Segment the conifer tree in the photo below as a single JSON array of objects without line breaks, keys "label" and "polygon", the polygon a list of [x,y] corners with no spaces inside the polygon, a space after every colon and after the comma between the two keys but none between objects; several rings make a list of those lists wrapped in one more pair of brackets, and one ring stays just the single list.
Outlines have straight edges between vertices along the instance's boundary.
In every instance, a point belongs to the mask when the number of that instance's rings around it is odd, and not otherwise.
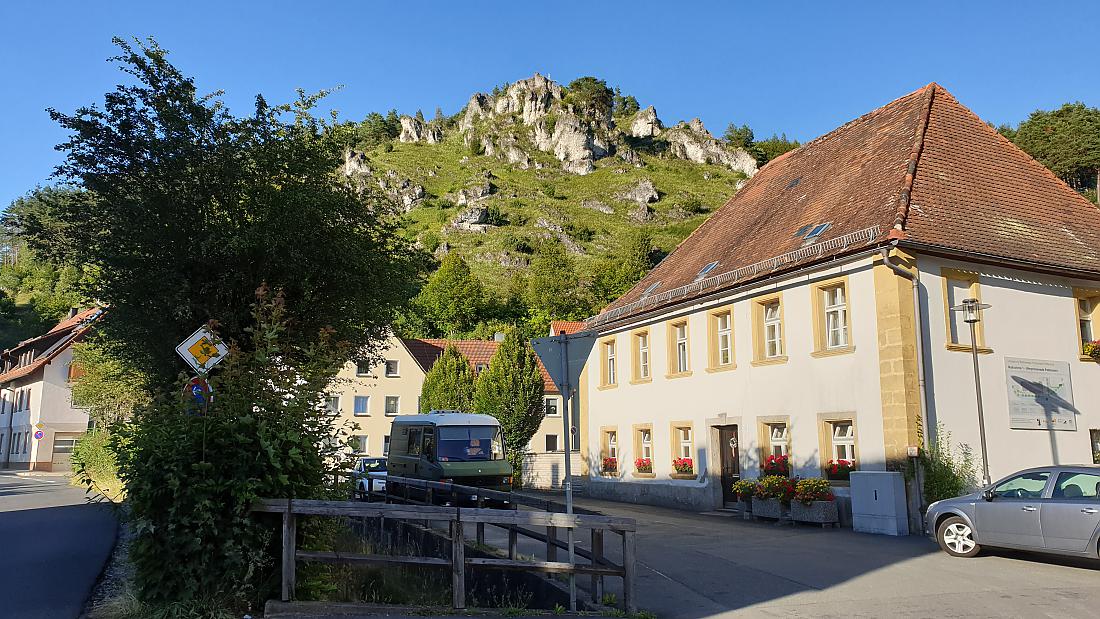
[{"label": "conifer tree", "polygon": [[545,413],[543,401],[544,385],[537,358],[532,348],[521,336],[519,330],[513,329],[508,332],[487,367],[478,378],[474,399],[475,412],[492,415],[500,422],[505,439],[509,460],[518,474],[530,440],[541,424]]},{"label": "conifer tree", "polygon": [[447,343],[443,353],[427,373],[423,383],[420,401],[420,413],[427,413],[433,410],[458,410],[473,413],[475,380],[469,361],[452,343]]}]

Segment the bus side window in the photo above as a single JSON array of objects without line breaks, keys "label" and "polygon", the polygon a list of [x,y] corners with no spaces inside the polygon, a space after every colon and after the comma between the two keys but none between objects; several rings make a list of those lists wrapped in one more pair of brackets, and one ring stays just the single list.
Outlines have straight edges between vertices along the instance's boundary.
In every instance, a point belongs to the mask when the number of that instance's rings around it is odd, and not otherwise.
[{"label": "bus side window", "polygon": [[421,453],[421,428],[411,428],[408,434],[408,456],[420,457]]},{"label": "bus side window", "polygon": [[430,461],[435,461],[434,428],[424,428],[423,448],[423,452],[426,458]]}]

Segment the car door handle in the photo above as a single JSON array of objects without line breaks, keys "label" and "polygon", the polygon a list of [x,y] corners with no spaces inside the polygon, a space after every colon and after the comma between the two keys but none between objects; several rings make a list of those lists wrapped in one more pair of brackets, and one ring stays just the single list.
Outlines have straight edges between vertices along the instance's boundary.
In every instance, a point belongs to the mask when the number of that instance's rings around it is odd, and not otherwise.
[{"label": "car door handle", "polygon": [[1023,506],[1021,509],[1028,512],[1033,512],[1037,510],[1037,508],[1033,506]]},{"label": "car door handle", "polygon": [[1094,508],[1084,508],[1080,510],[1080,512],[1086,514],[1093,514],[1097,513],[1098,510]]}]

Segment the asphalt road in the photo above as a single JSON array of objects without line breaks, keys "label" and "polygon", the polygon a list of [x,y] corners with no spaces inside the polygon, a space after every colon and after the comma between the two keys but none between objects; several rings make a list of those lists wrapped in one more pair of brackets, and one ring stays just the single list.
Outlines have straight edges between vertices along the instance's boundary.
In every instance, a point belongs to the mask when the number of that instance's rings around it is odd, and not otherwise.
[{"label": "asphalt road", "polygon": [[3,567],[0,577],[0,619],[65,619],[78,617],[114,545],[117,529],[115,514],[109,505],[88,505],[82,489],[71,487],[66,477],[20,477],[8,472],[0,472],[0,563]]}]

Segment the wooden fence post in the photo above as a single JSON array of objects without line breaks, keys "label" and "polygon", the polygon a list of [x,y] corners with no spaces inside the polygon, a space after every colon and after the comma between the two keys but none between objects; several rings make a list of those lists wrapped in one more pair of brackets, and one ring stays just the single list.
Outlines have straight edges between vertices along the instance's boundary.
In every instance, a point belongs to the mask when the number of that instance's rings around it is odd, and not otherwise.
[{"label": "wooden fence post", "polygon": [[465,569],[463,524],[457,514],[451,524],[452,550],[452,587],[453,609],[465,609]]},{"label": "wooden fence post", "polygon": [[[603,542],[604,538],[602,529],[593,528],[591,531],[591,552],[592,556],[591,565],[598,566],[603,556]],[[603,577],[600,575],[592,575],[590,589],[593,602],[598,603],[602,603],[603,595]]]},{"label": "wooden fence post", "polygon": [[516,525],[509,525],[508,544],[508,558],[512,560],[516,559],[518,551],[518,535]]},{"label": "wooden fence post", "polygon": [[282,547],[282,582],[281,595],[282,601],[290,601],[294,598],[295,582],[296,556],[296,517],[293,511],[293,499],[287,499],[287,510],[283,514]]},{"label": "wooden fence post", "polygon": [[557,540],[557,527],[553,526],[546,526],[546,553],[548,562],[553,562],[557,560],[557,547],[555,543]]},{"label": "wooden fence post", "polygon": [[636,544],[634,531],[623,531],[623,586],[624,608],[628,613],[632,613],[636,611],[636,604],[634,592],[636,565]]},{"label": "wooden fence post", "polygon": [[[485,545],[485,522],[476,522],[476,541],[478,545]],[[477,508],[484,508],[484,498],[479,494],[477,504]]]}]

